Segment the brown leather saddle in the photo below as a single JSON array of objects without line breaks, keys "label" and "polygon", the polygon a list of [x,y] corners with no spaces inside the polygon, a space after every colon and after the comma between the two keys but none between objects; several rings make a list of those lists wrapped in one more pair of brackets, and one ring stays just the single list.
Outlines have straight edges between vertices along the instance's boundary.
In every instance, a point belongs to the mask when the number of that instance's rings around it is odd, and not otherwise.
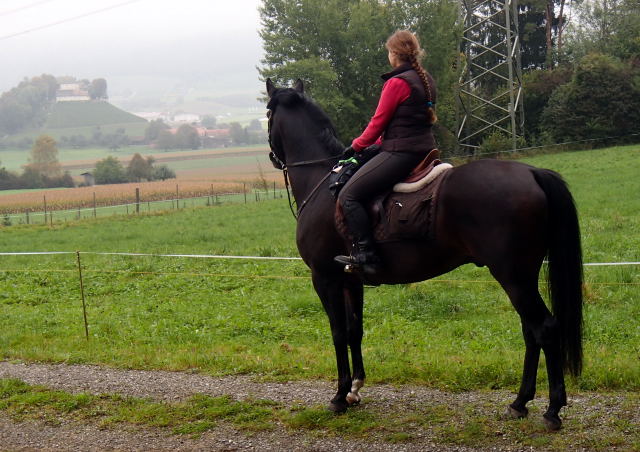
[{"label": "brown leather saddle", "polygon": [[411,172],[403,182],[404,183],[413,183],[418,181],[422,179],[428,175],[432,171],[434,167],[441,163],[440,156],[440,151],[437,149],[432,149],[425,158],[425,159],[418,164]]},{"label": "brown leather saddle", "polygon": [[[368,203],[368,211],[374,237],[377,242],[386,242],[412,239],[417,240],[423,240],[434,239],[433,228],[435,221],[437,195],[440,187],[448,175],[449,171],[442,171],[435,179],[413,192],[403,192],[389,191],[376,197]],[[439,150],[433,149],[427,156],[409,175],[402,183],[406,185],[417,183],[429,175],[441,162],[439,158]],[[335,219],[336,227],[340,234],[347,240],[352,240],[348,232],[340,204],[336,202]]]}]

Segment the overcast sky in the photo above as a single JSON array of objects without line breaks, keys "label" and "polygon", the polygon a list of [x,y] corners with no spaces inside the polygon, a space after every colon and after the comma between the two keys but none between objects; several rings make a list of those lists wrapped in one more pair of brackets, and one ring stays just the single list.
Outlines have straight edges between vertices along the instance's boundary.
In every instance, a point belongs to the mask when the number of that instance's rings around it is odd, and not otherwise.
[{"label": "overcast sky", "polygon": [[257,67],[262,51],[258,34],[260,0],[0,0],[0,91],[5,91],[18,83],[22,78],[47,73],[55,75],[68,75],[91,79],[101,77],[130,77],[153,74],[162,77],[189,79],[199,79],[222,73],[238,79],[258,83]]}]

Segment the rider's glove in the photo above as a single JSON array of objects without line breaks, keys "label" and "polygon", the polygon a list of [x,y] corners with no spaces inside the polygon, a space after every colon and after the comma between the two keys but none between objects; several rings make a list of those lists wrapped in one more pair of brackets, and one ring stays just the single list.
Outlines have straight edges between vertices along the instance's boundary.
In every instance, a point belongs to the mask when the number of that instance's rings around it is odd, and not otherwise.
[{"label": "rider's glove", "polygon": [[342,154],[341,159],[346,160],[354,156],[355,152],[354,148],[351,146],[347,146],[349,147],[346,147]]}]

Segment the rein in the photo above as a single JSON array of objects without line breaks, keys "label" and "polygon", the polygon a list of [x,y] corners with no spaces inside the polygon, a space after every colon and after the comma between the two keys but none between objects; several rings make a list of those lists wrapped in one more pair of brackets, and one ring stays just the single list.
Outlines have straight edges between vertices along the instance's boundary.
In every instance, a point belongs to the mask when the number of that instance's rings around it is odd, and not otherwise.
[{"label": "rein", "polygon": [[[307,204],[308,202],[319,189],[322,185],[329,177],[331,174],[330,170],[314,187],[311,192],[296,209],[294,212],[293,205],[296,202],[291,199],[289,187],[290,185],[288,175],[288,166],[283,164],[282,168],[285,186],[287,193],[288,200],[291,212],[294,218],[297,221],[303,209]],[[314,160],[298,162],[288,165],[293,167],[298,166],[310,165],[339,158],[341,156],[334,156],[327,158],[318,160]],[[274,153],[273,157],[277,158]]]}]

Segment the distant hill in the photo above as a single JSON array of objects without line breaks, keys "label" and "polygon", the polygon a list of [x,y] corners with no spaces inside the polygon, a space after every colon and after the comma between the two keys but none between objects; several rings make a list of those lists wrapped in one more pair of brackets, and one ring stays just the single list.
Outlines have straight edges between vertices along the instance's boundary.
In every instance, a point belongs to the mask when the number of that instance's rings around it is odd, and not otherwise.
[{"label": "distant hill", "polygon": [[42,128],[44,130],[93,126],[102,126],[114,124],[123,124],[146,123],[146,120],[142,118],[120,109],[105,101],[86,101],[82,102],[58,102],[53,105],[47,117],[45,124]]}]

